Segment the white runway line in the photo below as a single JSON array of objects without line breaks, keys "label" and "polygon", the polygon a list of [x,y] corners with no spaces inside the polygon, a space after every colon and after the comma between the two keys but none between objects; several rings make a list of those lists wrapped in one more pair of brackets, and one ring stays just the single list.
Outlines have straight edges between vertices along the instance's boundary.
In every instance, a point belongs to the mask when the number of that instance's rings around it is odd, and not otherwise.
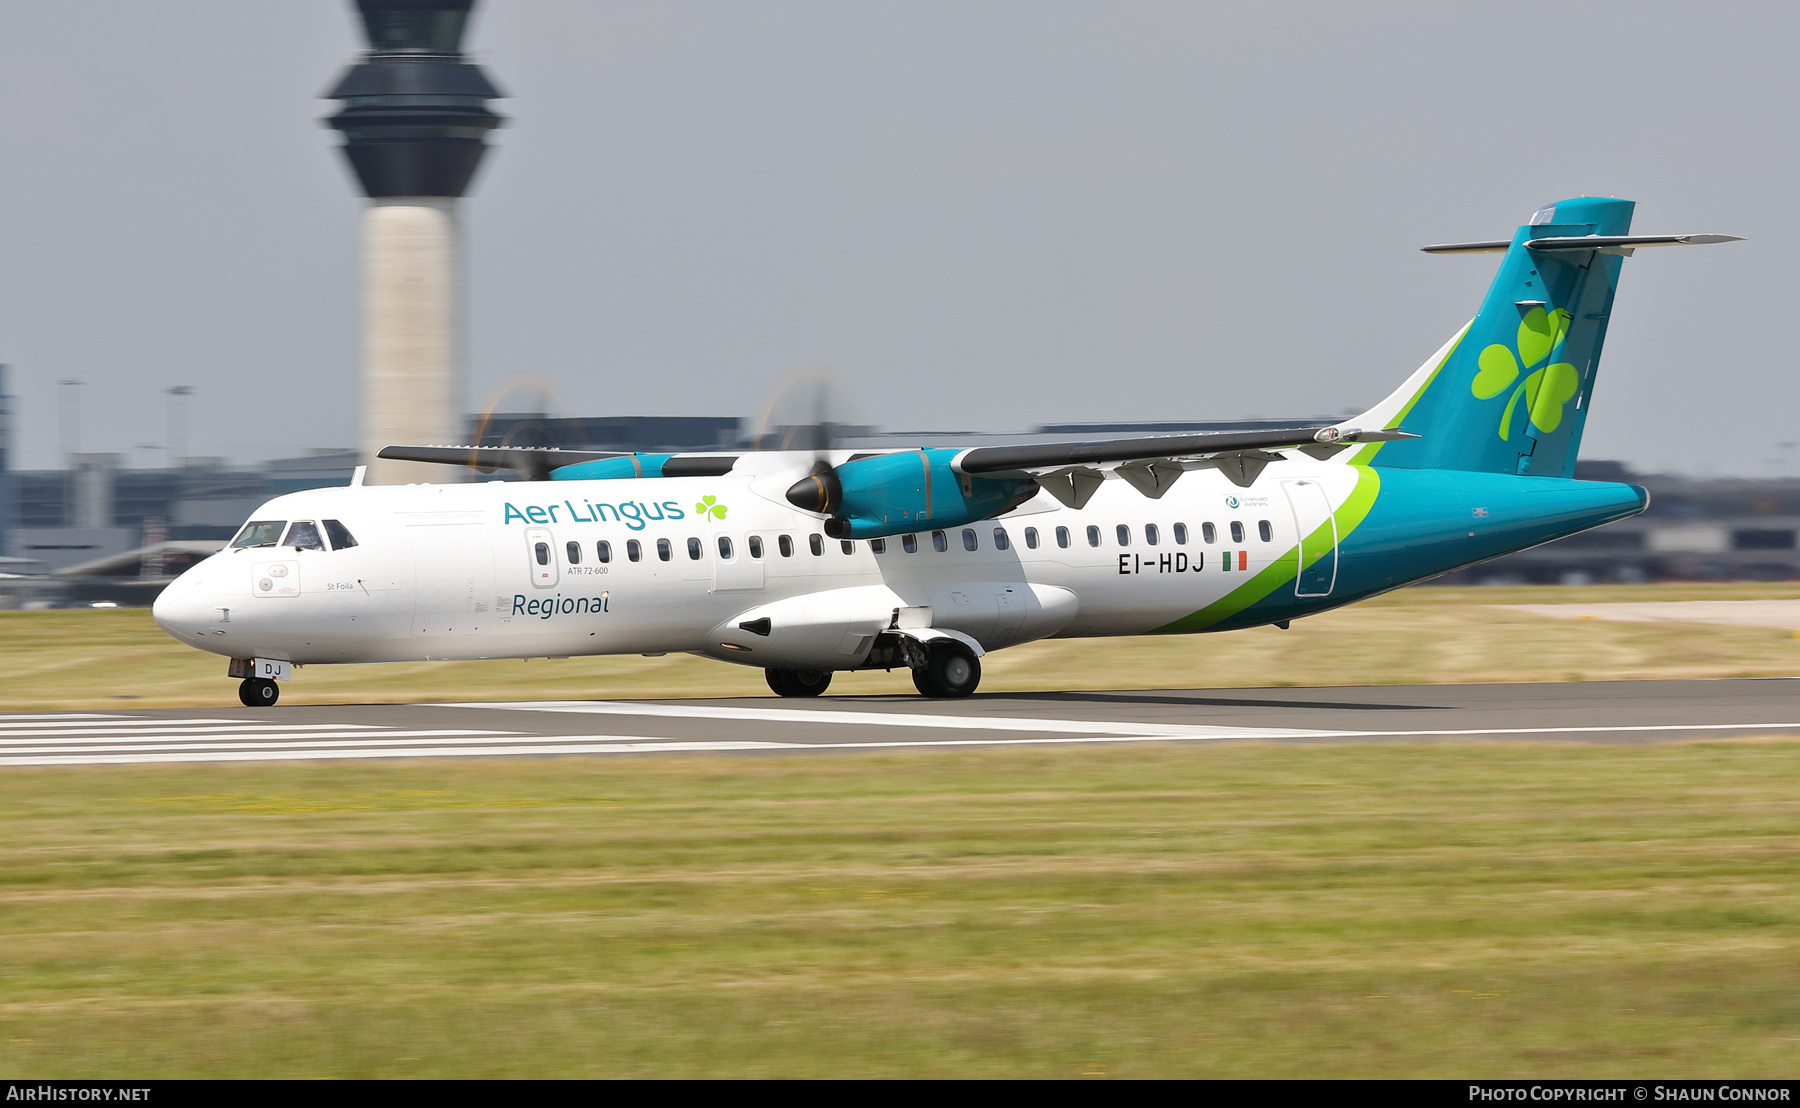
[{"label": "white runway line", "polygon": [[[174,725],[125,729],[47,728],[0,732],[0,746],[19,738],[86,740],[103,740],[117,737],[167,734],[171,736],[275,732],[367,731],[376,733],[382,729],[376,725],[352,724],[259,724],[224,727],[215,725],[197,726],[181,726],[178,720]],[[164,721],[145,721],[159,724]]]},{"label": "white runway line", "polygon": [[310,758],[328,756],[335,750],[355,753],[371,748],[397,753],[411,746],[480,743],[491,747],[519,734],[511,731],[464,729],[398,730],[362,723],[289,723],[203,718],[98,717],[85,715],[12,715],[0,730],[0,765],[98,764],[137,761],[255,760],[270,758]]},{"label": "white runway line", "polygon": [[915,713],[696,706],[624,702],[550,702],[444,704],[431,706],[559,713],[808,724],[901,727],[933,730],[944,729],[1206,739],[1236,737],[1331,737],[1345,732],[1330,730],[1158,724],[1028,717],[964,716]]},{"label": "white runway line", "polygon": [[[181,720],[82,716],[11,716],[21,726],[0,732],[0,766],[597,754],[857,750],[1237,740],[1330,739],[1405,739],[1752,731],[1800,733],[1800,723],[1694,724],[1395,730],[1331,730],[1159,724],[1022,717],[992,717],[773,708],[767,709],[609,702],[528,702],[513,704],[464,704],[457,707],[639,718],[687,719],[834,726],[853,732],[869,726],[993,733],[988,736],[916,739],[846,739],[821,734],[820,741],[782,741],[681,739],[664,736],[585,734],[545,736],[511,731],[462,729],[392,730],[369,724],[288,724],[212,719]],[[103,730],[90,726],[99,718],[113,725]]]},{"label": "white runway line", "polygon": [[593,736],[575,736],[576,745],[540,745],[496,746],[481,748],[388,748],[380,750],[345,750],[325,749],[309,752],[253,751],[178,753],[149,753],[71,757],[62,756],[33,759],[0,759],[0,765],[71,765],[188,762],[236,762],[290,760],[331,760],[393,758],[547,755],[619,753],[721,752],[778,748],[795,744],[763,743],[749,741],[689,743],[656,740],[621,744],[593,743]]}]

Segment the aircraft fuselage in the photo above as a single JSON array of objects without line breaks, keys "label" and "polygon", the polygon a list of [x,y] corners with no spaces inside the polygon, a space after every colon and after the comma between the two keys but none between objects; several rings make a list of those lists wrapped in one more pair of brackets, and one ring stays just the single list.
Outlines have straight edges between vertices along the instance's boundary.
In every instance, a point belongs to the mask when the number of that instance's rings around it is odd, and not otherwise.
[{"label": "aircraft fuselage", "polygon": [[[228,657],[308,664],[690,651],[745,665],[851,669],[870,663],[871,636],[907,612],[913,623],[955,633],[991,650],[1041,638],[1222,630],[1289,620],[1641,511],[1645,497],[1635,486],[1555,479],[1365,467],[1292,456],[1243,489],[1211,470],[1188,473],[1158,500],[1109,479],[1079,511],[1041,494],[1004,516],[968,526],[920,529],[881,540],[828,539],[819,519],[782,500],[795,459],[749,454],[725,477],[511,482],[318,489],[276,497],[257,512],[289,541],[292,523],[336,521],[356,545],[229,547],[178,578],[155,604],[157,622],[184,643]],[[769,612],[777,633],[743,628]]]}]

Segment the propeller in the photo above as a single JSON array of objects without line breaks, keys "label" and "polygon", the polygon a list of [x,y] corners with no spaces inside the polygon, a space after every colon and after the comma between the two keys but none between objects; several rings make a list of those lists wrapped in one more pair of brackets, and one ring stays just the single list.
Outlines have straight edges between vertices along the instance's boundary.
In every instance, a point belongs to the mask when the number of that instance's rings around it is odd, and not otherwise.
[{"label": "propeller", "polygon": [[842,503],[842,489],[830,457],[846,437],[866,435],[873,429],[857,415],[862,409],[840,378],[830,368],[821,366],[800,370],[779,384],[762,407],[751,441],[754,450],[805,452],[811,456],[806,475],[787,492],[787,499],[804,510],[831,515]]},{"label": "propeller", "polygon": [[[515,376],[490,393],[472,435],[470,445],[540,450],[587,444],[567,444],[560,441],[548,422],[549,414],[558,408],[555,385],[547,377]],[[476,450],[470,450],[465,464],[481,473],[491,473],[502,467]],[[517,469],[525,479],[541,479],[541,475],[512,459],[523,456],[509,450],[498,455],[507,459],[505,467]],[[503,431],[496,423],[497,413],[510,418]]]}]

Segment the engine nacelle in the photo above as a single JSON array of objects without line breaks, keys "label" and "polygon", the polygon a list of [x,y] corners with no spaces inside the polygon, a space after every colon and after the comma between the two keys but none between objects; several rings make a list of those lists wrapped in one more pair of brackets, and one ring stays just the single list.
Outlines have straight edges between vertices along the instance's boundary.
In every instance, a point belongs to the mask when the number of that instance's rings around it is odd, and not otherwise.
[{"label": "engine nacelle", "polygon": [[1025,502],[1037,493],[1038,485],[1028,478],[1000,478],[958,473],[950,464],[960,452],[946,447],[857,457],[834,468],[805,477],[787,490],[786,499],[803,510],[828,515],[824,530],[833,538],[877,538],[925,529],[955,527],[996,516]]}]

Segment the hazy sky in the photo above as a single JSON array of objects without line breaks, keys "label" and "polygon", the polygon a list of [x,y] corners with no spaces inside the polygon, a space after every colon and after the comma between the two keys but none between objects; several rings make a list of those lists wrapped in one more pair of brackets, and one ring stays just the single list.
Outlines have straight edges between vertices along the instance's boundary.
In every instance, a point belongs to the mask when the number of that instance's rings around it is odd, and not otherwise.
[{"label": "hazy sky", "polygon": [[[1633,197],[1639,232],[1727,232],[1750,242],[1641,252],[1626,264],[1583,455],[1690,473],[1782,473],[1800,393],[1788,341],[1800,158],[1794,132],[1800,5],[1773,3],[1260,3],[483,0],[467,44],[511,97],[495,105],[508,119],[466,205],[471,409],[511,382],[550,381],[560,414],[749,414],[794,369],[830,365],[886,427],[1018,430],[1041,422],[1300,415],[1358,409],[1382,397],[1472,314],[1498,258],[1423,256],[1425,243],[1505,237],[1537,207],[1568,195]],[[344,0],[0,0],[0,90],[8,107],[0,169],[0,360],[14,365],[23,468],[56,464],[58,379],[83,380],[81,448],[123,451],[165,439],[163,388],[197,385],[188,451],[245,461],[356,443],[359,408],[358,199],[317,100],[361,44]]]}]

